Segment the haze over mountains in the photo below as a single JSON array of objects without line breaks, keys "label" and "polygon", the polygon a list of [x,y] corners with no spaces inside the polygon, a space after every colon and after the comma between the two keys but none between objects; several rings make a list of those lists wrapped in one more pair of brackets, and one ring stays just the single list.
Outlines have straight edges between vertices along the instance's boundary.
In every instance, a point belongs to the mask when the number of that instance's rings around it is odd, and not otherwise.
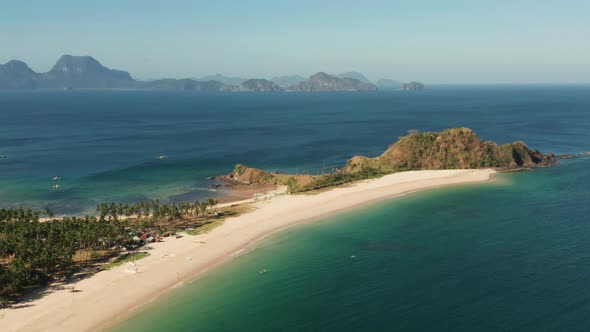
[{"label": "haze over mountains", "polygon": [[390,89],[399,89],[403,86],[396,81],[381,79],[376,86],[363,75],[357,72],[351,72],[335,75],[331,75],[321,72],[314,74],[307,79],[298,75],[274,77],[270,80],[258,78],[248,79],[236,77],[228,77],[218,74],[203,77],[199,79],[163,79],[148,81],[137,81],[126,71],[111,69],[104,66],[91,56],[81,56],[63,55],[47,73],[36,73],[22,61],[12,60],[0,66],[0,89],[35,89],[39,88],[60,89],[149,89],[172,90],[215,91],[254,91],[258,92],[289,91],[297,92],[328,91],[375,91],[379,88]]}]

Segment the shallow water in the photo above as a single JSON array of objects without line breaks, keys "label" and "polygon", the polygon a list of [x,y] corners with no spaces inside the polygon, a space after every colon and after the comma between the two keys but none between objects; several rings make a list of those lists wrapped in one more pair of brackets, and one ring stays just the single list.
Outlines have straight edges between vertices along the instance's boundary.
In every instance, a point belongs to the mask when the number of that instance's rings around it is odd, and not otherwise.
[{"label": "shallow water", "polygon": [[192,283],[173,291],[162,299],[147,305],[129,320],[116,327],[112,331],[490,331],[577,331],[586,331],[590,326],[590,291],[587,286],[590,281],[590,188],[589,159],[568,162],[558,167],[523,173],[501,174],[496,182],[425,191],[394,199],[347,214],[288,229],[256,244],[256,250],[206,274]]}]

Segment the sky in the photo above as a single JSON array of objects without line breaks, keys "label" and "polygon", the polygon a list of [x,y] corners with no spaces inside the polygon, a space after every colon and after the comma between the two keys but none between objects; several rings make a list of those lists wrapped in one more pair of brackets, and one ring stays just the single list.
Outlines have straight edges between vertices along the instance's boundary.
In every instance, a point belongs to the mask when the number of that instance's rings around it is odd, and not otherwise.
[{"label": "sky", "polygon": [[218,73],[230,76],[261,78],[292,74],[307,76],[316,72],[339,73],[349,71],[359,71],[371,79],[387,78],[403,81],[416,80],[430,83],[590,83],[590,0],[468,0],[421,0],[417,1],[279,0],[200,1],[108,0],[93,1],[87,0],[0,0],[0,64],[16,58],[24,61],[37,72],[47,72],[62,54],[91,55],[107,67],[126,70],[138,79],[198,77]]}]

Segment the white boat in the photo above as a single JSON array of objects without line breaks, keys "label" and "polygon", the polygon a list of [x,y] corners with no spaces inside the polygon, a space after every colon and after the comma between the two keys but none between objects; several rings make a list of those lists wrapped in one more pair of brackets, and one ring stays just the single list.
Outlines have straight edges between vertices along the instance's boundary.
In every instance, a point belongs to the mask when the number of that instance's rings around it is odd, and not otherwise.
[{"label": "white boat", "polygon": [[167,159],[167,156],[163,155],[160,156],[156,158],[162,160]]},{"label": "white boat", "polygon": [[268,272],[268,270],[264,269],[263,269],[258,272],[261,274],[263,274]]},{"label": "white boat", "polygon": [[58,177],[56,176],[52,178],[52,180],[57,181],[62,180]]},{"label": "white boat", "polygon": [[52,187],[55,189],[59,189],[60,187],[60,185],[58,184],[54,184]]}]

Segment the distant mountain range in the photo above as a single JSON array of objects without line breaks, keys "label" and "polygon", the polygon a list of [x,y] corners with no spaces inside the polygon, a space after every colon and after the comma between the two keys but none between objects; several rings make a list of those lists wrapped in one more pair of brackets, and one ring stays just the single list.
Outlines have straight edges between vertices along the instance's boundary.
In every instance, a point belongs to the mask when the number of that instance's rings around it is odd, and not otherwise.
[{"label": "distant mountain range", "polygon": [[236,77],[228,77],[218,73],[219,74],[205,76],[194,80],[201,81],[216,81],[229,85],[236,85],[236,86],[241,84],[248,80],[248,79]]},{"label": "distant mountain range", "polygon": [[351,71],[353,72],[348,72],[340,74],[334,75],[332,76],[335,76],[339,78],[349,78],[356,79],[362,82],[372,84],[374,84],[362,74],[357,72]]},{"label": "distant mountain range", "polygon": [[376,91],[377,87],[371,83],[366,83],[354,78],[340,78],[320,72],[309,77],[309,79],[289,88],[290,91],[307,91],[311,92],[316,91]]},{"label": "distant mountain range", "polygon": [[[261,79],[246,79],[235,77],[229,77],[219,74],[203,77],[199,79],[163,79],[148,81],[135,81],[127,71],[110,69],[104,66],[91,56],[81,56],[63,55],[47,73],[36,73],[22,61],[12,60],[0,66],[0,89],[35,89],[39,88],[62,89],[135,89],[180,90],[205,91],[249,91],[256,92],[291,91],[295,92],[308,91],[375,91],[379,88],[363,75],[357,72],[351,72],[335,75],[330,75],[320,72],[311,76],[307,79],[297,75],[275,77],[271,80]],[[378,83],[379,87],[416,90],[423,88],[421,84],[413,81],[406,86],[394,81],[382,79]]]},{"label": "distant mountain range", "polygon": [[305,78],[299,75],[290,75],[286,76],[280,76],[271,78],[271,81],[283,88],[287,88],[298,84],[306,80]]},{"label": "distant mountain range", "polygon": [[112,88],[131,87],[137,82],[132,79],[129,73],[124,71],[113,70],[103,66],[93,58],[89,56],[79,56],[63,55],[52,68],[48,73],[36,73],[23,62],[14,60],[0,66],[0,89],[23,89],[46,88],[67,88],[71,87],[82,88]]}]

